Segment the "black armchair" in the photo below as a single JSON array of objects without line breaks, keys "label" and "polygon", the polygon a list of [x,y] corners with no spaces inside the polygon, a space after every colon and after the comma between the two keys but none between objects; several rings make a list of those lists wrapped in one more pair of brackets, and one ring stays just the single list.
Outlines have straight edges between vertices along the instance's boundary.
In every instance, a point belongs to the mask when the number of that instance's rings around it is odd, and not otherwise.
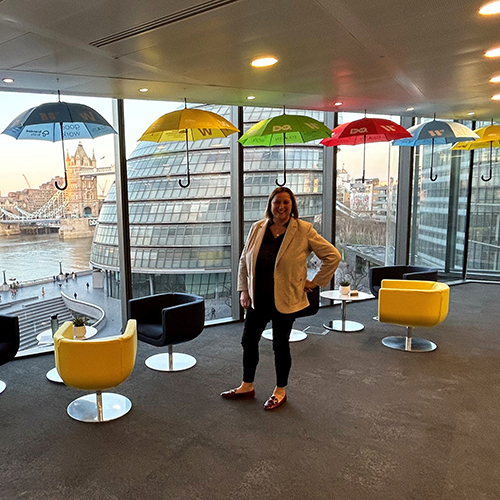
[{"label": "black armchair", "polygon": [[204,327],[205,315],[205,303],[202,297],[195,295],[183,293],[163,293],[129,300],[128,305],[129,319],[137,319],[137,325],[138,339],[154,346],[168,346],[168,353],[157,354],[148,358],[145,363],[151,369],[163,371],[179,371],[188,369],[196,364],[196,359],[190,355],[173,352],[173,345],[193,340],[201,333]]},{"label": "black armchair", "polygon": [[[20,334],[18,317],[14,316],[0,315],[0,366],[12,360],[18,352],[20,343]],[[0,393],[4,391],[7,385],[2,381],[0,381]]]},{"label": "black armchair", "polygon": [[432,281],[437,281],[438,277],[438,270],[426,267],[407,265],[400,265],[398,266],[387,266],[373,267],[369,269],[369,287],[372,294],[378,298],[380,288],[383,279],[413,280]]}]

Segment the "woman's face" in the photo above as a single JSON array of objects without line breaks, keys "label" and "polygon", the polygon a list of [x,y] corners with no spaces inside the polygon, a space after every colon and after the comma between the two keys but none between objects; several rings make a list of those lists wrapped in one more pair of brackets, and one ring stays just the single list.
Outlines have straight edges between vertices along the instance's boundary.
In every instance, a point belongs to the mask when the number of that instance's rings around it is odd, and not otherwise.
[{"label": "woman's face", "polygon": [[287,223],[291,215],[292,205],[292,201],[290,195],[286,192],[280,192],[272,199],[271,204],[271,210],[273,217],[274,222],[283,223]]}]

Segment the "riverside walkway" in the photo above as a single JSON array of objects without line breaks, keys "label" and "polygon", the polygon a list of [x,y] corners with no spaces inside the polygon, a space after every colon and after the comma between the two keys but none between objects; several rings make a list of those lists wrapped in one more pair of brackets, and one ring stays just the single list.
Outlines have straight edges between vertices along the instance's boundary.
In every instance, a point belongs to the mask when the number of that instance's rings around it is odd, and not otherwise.
[{"label": "riverside walkway", "polygon": [[[91,271],[78,272],[75,279],[69,276],[67,280],[63,278],[60,282],[54,282],[52,278],[41,279],[34,282],[22,283],[14,296],[11,291],[0,291],[0,314],[14,314],[24,307],[36,304],[38,305],[53,298],[61,297],[61,291],[73,299],[76,295],[76,300],[93,304],[100,306],[106,313],[106,322],[96,335],[103,337],[117,335],[121,330],[121,311],[120,300],[107,296],[105,289],[98,288],[94,290]],[[50,329],[50,318],[48,313],[47,321]]]}]

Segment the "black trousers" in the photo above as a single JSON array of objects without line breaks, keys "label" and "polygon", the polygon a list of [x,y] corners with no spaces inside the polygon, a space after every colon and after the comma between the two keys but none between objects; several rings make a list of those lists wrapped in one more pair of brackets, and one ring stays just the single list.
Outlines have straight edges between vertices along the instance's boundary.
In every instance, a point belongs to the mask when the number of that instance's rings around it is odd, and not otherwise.
[{"label": "black trousers", "polygon": [[290,335],[295,318],[293,314],[284,314],[277,311],[273,304],[254,309],[251,307],[246,310],[246,314],[242,339],[241,343],[243,347],[243,381],[249,383],[253,383],[259,359],[259,343],[262,334],[268,322],[272,320],[273,338],[273,348],[275,361],[276,381],[276,387],[285,387],[288,383],[288,378],[292,362],[291,358],[289,340]]}]

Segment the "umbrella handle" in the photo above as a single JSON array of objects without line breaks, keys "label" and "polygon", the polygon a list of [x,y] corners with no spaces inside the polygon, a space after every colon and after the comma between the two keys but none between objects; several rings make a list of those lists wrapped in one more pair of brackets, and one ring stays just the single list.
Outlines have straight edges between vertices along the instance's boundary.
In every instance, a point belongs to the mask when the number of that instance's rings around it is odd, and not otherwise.
[{"label": "umbrella handle", "polygon": [[286,164],[284,167],[284,173],[283,171],[284,176],[283,179],[283,183],[278,182],[278,179],[275,180],[275,184],[280,187],[281,187],[285,186],[287,181],[286,172]]},{"label": "umbrella handle", "polygon": [[187,188],[190,184],[190,177],[189,156],[188,134],[187,128],[185,130],[185,136],[186,152],[187,172],[187,183],[183,184],[181,180],[179,178],[179,185],[183,188]]},{"label": "umbrella handle", "polygon": [[275,184],[280,187],[282,187],[286,185],[286,144],[285,133],[283,133],[283,137],[284,145],[283,149],[284,157],[284,170],[283,175],[284,173],[283,183],[279,183],[277,178],[275,181]]},{"label": "umbrella handle", "polygon": [[182,180],[180,180],[178,181],[180,186],[183,188],[187,188],[190,184],[190,172],[189,167],[188,165],[187,172],[187,180],[186,184],[183,184]]},{"label": "umbrella handle", "polygon": [[481,179],[485,182],[487,182],[491,180],[492,178],[492,142],[490,142],[490,153],[489,172],[489,177],[486,178],[484,175],[481,175]]},{"label": "umbrella handle", "polygon": [[436,181],[438,176],[437,174],[433,175],[433,168],[431,165],[430,175],[430,179],[432,182]]},{"label": "umbrella handle", "polygon": [[481,179],[485,182],[487,182],[491,180],[492,178],[492,170],[490,166],[489,173],[489,177],[487,178],[483,175],[481,175]]},{"label": "umbrella handle", "polygon": [[64,186],[60,187],[57,182],[56,180],[55,182],[55,186],[58,190],[63,191],[67,189],[68,185],[67,176],[66,165],[66,161],[64,147],[63,125],[62,123],[63,122],[59,122],[60,126],[61,137],[62,151],[63,158],[64,172],[64,179],[65,181]]},{"label": "umbrella handle", "polygon": [[430,180],[433,182],[437,180],[437,174],[433,175],[433,167],[434,149],[434,139],[433,137],[432,142],[431,157],[430,176]]},{"label": "umbrella handle", "polygon": [[67,178],[67,173],[65,168],[64,175],[64,186],[60,187],[57,182],[56,180],[55,182],[55,186],[58,190],[63,191],[67,189],[68,185]]}]

